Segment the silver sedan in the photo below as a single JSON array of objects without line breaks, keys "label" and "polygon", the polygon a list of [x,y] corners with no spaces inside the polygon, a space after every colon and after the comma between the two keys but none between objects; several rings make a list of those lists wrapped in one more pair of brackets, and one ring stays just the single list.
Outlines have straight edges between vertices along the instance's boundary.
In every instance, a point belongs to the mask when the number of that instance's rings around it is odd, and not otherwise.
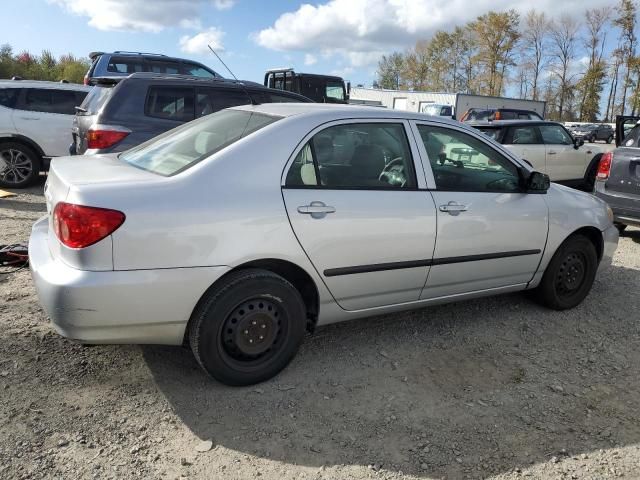
[{"label": "silver sedan", "polygon": [[211,376],[226,384],[247,385],[273,377],[290,362],[306,333],[328,323],[519,290],[532,290],[539,302],[555,310],[576,307],[589,292],[600,264],[609,263],[617,245],[618,233],[607,205],[593,196],[556,185],[482,133],[441,117],[364,107],[303,104],[269,104],[228,109],[192,122],[122,154],[54,159],[45,190],[48,214],[34,225],[29,247],[32,272],[41,302],[59,334],[85,343],[124,343],[189,344],[198,362]]}]

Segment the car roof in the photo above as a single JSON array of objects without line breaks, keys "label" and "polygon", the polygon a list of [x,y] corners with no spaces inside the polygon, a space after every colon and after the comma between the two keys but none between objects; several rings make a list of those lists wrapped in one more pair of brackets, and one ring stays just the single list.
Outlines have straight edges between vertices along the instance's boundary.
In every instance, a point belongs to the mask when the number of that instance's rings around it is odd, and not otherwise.
[{"label": "car roof", "polygon": [[522,125],[526,126],[539,125],[559,125],[563,126],[561,123],[552,121],[544,120],[497,120],[489,122],[466,122],[467,125],[475,127],[484,127],[488,128],[491,127],[518,126]]},{"label": "car roof", "polygon": [[31,80],[0,80],[0,88],[46,88],[63,90],[88,91],[92,88],[91,87],[80,84],[47,81]]},{"label": "car roof", "polygon": [[114,77],[110,76],[102,77],[95,77],[94,80],[100,81],[101,78],[116,81],[116,80],[121,81],[125,79],[136,80],[157,80],[178,82],[199,83],[205,84],[210,83],[234,85],[243,85],[246,87],[256,87],[267,88],[261,84],[256,82],[241,80],[230,79],[221,77],[201,77],[190,75],[147,72],[137,72],[124,77]]},{"label": "car roof", "polygon": [[235,107],[233,109],[248,110],[275,116],[286,117],[296,116],[317,117],[327,121],[345,119],[358,118],[412,120],[429,120],[459,126],[465,125],[455,120],[440,116],[432,116],[421,113],[367,106],[343,104],[313,103],[266,103],[258,105],[246,105]]}]

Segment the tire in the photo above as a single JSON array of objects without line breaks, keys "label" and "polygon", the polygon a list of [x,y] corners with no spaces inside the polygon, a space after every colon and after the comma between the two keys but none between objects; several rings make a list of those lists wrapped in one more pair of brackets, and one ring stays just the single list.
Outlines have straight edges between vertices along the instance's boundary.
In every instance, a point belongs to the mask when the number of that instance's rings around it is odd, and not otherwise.
[{"label": "tire", "polygon": [[613,136],[609,136],[606,141],[607,144],[611,144],[614,138]]},{"label": "tire", "polygon": [[282,277],[266,270],[248,269],[232,273],[220,284],[207,291],[193,313],[189,328],[189,342],[193,353],[200,366],[213,378],[227,385],[236,386],[252,385],[273,377],[286,367],[297,352],[305,334],[306,310],[304,302],[298,290]]},{"label": "tire", "polygon": [[597,173],[601,155],[599,155],[593,159],[586,174],[583,182],[584,190],[588,192],[593,192],[594,190]]},{"label": "tire", "polygon": [[581,235],[572,235],[557,250],[546,269],[541,282],[534,293],[535,299],[541,304],[551,309],[560,310],[570,309],[580,304],[588,294],[593,284],[598,266],[598,259],[595,247],[589,239]]},{"label": "tire", "polygon": [[0,165],[0,187],[7,188],[26,188],[37,180],[41,167],[41,157],[30,147],[21,143],[15,142],[2,142],[0,145],[0,159],[4,160],[4,165]]}]

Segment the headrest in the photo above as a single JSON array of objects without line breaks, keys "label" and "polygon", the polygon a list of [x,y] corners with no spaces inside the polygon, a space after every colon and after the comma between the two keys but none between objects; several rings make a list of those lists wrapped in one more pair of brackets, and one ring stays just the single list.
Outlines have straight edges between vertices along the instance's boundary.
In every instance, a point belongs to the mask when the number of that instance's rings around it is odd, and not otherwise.
[{"label": "headrest", "polygon": [[378,179],[385,166],[385,161],[383,149],[376,145],[360,145],[355,148],[351,161],[352,171],[352,175],[365,179]]},{"label": "headrest", "polygon": [[216,133],[212,132],[202,131],[196,136],[195,143],[194,147],[196,152],[201,155],[204,155],[212,151],[218,147],[222,143],[220,135]]}]

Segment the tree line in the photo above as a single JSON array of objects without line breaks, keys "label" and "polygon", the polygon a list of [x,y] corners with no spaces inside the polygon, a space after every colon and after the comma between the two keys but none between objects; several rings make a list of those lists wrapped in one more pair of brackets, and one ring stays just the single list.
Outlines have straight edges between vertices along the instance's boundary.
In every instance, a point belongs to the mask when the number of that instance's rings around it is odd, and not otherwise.
[{"label": "tree line", "polygon": [[[523,16],[512,10],[505,12],[489,12],[462,26],[457,26],[450,31],[437,31],[430,40],[419,40],[410,50],[382,56],[378,64],[376,88],[401,89],[454,93],[463,92],[502,97],[508,92],[524,99],[547,101],[547,117],[555,120],[592,122],[601,119],[612,122],[618,114],[640,114],[640,56],[636,55],[637,38],[636,34],[638,6],[635,0],[621,0],[615,8],[605,7],[586,10],[581,20],[565,14],[551,19],[544,13],[533,9]],[[615,33],[615,49],[606,52],[607,36]]]},{"label": "tree line", "polygon": [[72,83],[83,83],[83,79],[90,66],[89,60],[78,58],[70,54],[62,55],[56,59],[49,50],[43,50],[40,56],[33,55],[26,50],[15,54],[11,45],[5,44],[0,46],[0,79],[9,79],[15,77],[32,80],[39,80],[58,81],[65,80]]}]

